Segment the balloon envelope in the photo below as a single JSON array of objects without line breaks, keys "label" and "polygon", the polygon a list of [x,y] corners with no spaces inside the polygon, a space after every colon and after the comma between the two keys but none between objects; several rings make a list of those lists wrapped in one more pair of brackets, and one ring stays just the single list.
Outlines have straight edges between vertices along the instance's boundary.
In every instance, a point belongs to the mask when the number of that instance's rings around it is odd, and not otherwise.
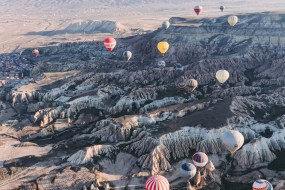
[{"label": "balloon envelope", "polygon": [[127,62],[128,61],[130,61],[128,60],[132,57],[132,53],[129,51],[125,51],[123,54],[123,55]]},{"label": "balloon envelope", "polygon": [[34,49],[32,52],[32,53],[36,58],[38,56],[39,52],[37,49]]},{"label": "balloon envelope", "polygon": [[107,49],[111,52],[114,48],[116,45],[116,40],[113,38],[107,38],[104,40],[104,44]]},{"label": "balloon envelope", "polygon": [[188,89],[192,92],[194,91],[194,90],[198,85],[197,81],[194,79],[190,79],[186,84]]},{"label": "balloon envelope", "polygon": [[163,57],[164,55],[168,49],[169,47],[169,46],[168,42],[159,42],[157,46],[158,50],[162,53]]},{"label": "balloon envelope", "polygon": [[177,66],[181,66],[181,64],[180,63],[176,63],[174,64],[174,68],[175,70]]},{"label": "balloon envelope", "polygon": [[237,150],[242,146],[244,142],[244,138],[242,134],[238,131],[232,130],[228,130],[230,131],[227,131],[223,134],[222,139],[223,143],[230,152],[233,153]]},{"label": "balloon envelope", "polygon": [[167,65],[166,64],[164,61],[159,61],[158,63],[158,67],[162,69],[163,68]]},{"label": "balloon envelope", "polygon": [[208,157],[205,153],[201,152],[198,152],[194,154],[192,158],[195,165],[199,167],[204,167],[208,162]]},{"label": "balloon envelope", "polygon": [[228,21],[231,26],[233,27],[238,21],[238,17],[236,16],[230,16],[229,18],[228,16]]},{"label": "balloon envelope", "polygon": [[182,175],[186,178],[190,179],[194,177],[196,173],[196,167],[191,163],[185,163],[180,167],[180,171]]},{"label": "balloon envelope", "polygon": [[265,180],[261,179],[257,180],[253,183],[252,189],[253,187],[253,190],[273,190],[273,188],[272,184]]},{"label": "balloon envelope", "polygon": [[183,72],[183,66],[182,65],[178,65],[176,68],[176,71],[179,73]]},{"label": "balloon envelope", "polygon": [[165,29],[165,30],[168,29],[168,28],[170,25],[169,21],[165,21],[162,23],[162,27],[166,28]]},{"label": "balloon envelope", "polygon": [[225,8],[225,6],[220,6],[220,9],[223,13],[223,11]]},{"label": "balloon envelope", "polygon": [[225,70],[220,70],[216,72],[216,77],[219,82],[222,83],[226,82],[229,77],[229,72]]},{"label": "balloon envelope", "polygon": [[195,11],[198,16],[199,14],[202,10],[203,9],[202,6],[195,6],[194,8],[194,12]]},{"label": "balloon envelope", "polygon": [[151,176],[146,182],[145,189],[148,190],[168,190],[170,189],[168,180],[164,177],[160,175],[153,175],[155,176]]},{"label": "balloon envelope", "polygon": [[178,88],[182,91],[186,90],[186,83],[182,82],[178,84]]}]

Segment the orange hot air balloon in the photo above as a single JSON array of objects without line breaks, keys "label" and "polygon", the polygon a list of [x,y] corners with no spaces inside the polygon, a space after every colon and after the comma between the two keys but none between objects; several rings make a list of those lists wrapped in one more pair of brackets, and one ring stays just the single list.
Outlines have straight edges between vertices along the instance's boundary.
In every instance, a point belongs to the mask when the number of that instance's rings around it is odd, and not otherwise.
[{"label": "orange hot air balloon", "polygon": [[116,40],[113,38],[107,38],[104,40],[104,44],[107,49],[111,52],[114,48],[116,45]]},{"label": "orange hot air balloon", "polygon": [[34,49],[32,52],[32,53],[36,58],[38,56],[39,52],[37,49]]}]

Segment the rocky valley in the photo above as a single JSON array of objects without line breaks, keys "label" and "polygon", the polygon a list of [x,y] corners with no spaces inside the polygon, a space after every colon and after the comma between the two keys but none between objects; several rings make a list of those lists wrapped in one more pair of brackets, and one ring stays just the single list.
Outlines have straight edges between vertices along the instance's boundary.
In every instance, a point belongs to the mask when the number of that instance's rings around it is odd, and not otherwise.
[{"label": "rocky valley", "polygon": [[[285,80],[285,12],[264,12],[260,13],[237,14],[239,21],[233,28],[228,25],[227,20],[228,15],[214,18],[173,17],[168,20],[172,24],[166,31],[162,28],[152,31],[135,31],[134,35],[116,38],[117,44],[111,54],[104,46],[103,41],[70,42],[40,47],[38,58],[29,56],[33,48],[22,49],[20,56],[27,56],[30,63],[36,65],[30,78],[25,78],[14,87],[3,89],[0,110],[0,189],[70,189],[101,190],[113,189],[128,190],[143,189],[146,181],[151,175],[158,174],[165,176],[170,184],[170,189],[233,190],[250,190],[254,181],[260,178],[267,180],[273,185],[275,190],[285,190],[285,90],[284,86]],[[186,162],[192,162],[192,155],[198,151],[206,152],[210,160],[205,167],[198,170],[190,186],[180,173],[180,166]],[[232,154],[227,151],[221,140],[223,133],[227,130],[238,130],[244,137],[245,143],[239,150]],[[76,24],[67,26],[71,32],[80,26],[80,31],[88,32],[97,30],[108,35],[120,35],[130,29],[118,31],[115,23],[88,29],[89,25],[100,21],[90,21],[83,26]],[[189,90],[182,92],[176,86],[181,82],[194,78],[198,81],[198,86],[192,94]],[[230,74],[229,80],[221,86],[214,76],[219,69],[226,69]],[[156,47],[159,41],[166,41],[171,45],[163,57]],[[176,63],[181,63],[184,68],[183,74],[176,72],[172,66]],[[126,50],[131,51],[133,55],[129,62],[125,61],[122,55]],[[157,67],[157,62],[162,60],[166,61],[166,67],[162,70]]]}]

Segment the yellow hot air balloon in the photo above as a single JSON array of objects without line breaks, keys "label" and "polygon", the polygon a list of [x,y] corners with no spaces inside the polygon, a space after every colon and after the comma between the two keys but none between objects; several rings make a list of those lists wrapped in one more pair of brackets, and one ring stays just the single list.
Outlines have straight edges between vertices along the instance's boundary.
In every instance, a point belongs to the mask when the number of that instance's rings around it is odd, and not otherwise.
[{"label": "yellow hot air balloon", "polygon": [[169,47],[169,46],[168,42],[159,42],[157,46],[158,50],[162,53],[163,57],[164,55],[168,49]]},{"label": "yellow hot air balloon", "polygon": [[216,72],[216,77],[220,83],[222,83],[226,82],[229,77],[229,72],[225,70],[220,70]]},{"label": "yellow hot air balloon", "polygon": [[188,89],[192,92],[193,92],[198,85],[198,82],[194,79],[190,79],[187,83],[186,85]]},{"label": "yellow hot air balloon", "polygon": [[236,16],[230,16],[228,19],[229,24],[233,27],[238,21],[238,17]]}]

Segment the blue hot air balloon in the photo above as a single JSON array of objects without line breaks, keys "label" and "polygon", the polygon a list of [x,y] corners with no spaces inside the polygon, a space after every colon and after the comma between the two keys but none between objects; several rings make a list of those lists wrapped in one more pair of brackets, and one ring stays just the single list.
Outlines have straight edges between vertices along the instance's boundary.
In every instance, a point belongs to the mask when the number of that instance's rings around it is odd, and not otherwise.
[{"label": "blue hot air balloon", "polygon": [[158,63],[158,67],[162,69],[161,70],[166,66],[166,63],[163,61],[159,61]]},{"label": "blue hot air balloon", "polygon": [[196,173],[196,168],[193,164],[189,163],[185,163],[180,167],[180,171],[184,177],[190,179],[194,177]]},{"label": "blue hot air balloon", "polygon": [[178,84],[178,86],[179,90],[183,91],[186,90],[187,87],[185,82],[182,82]]},{"label": "blue hot air balloon", "polygon": [[183,71],[183,66],[182,65],[178,65],[176,68],[176,70],[178,73],[182,73]]},{"label": "blue hot air balloon", "polygon": [[174,69],[176,69],[176,67],[180,65],[181,67],[181,64],[179,63],[175,63],[174,65]]}]

